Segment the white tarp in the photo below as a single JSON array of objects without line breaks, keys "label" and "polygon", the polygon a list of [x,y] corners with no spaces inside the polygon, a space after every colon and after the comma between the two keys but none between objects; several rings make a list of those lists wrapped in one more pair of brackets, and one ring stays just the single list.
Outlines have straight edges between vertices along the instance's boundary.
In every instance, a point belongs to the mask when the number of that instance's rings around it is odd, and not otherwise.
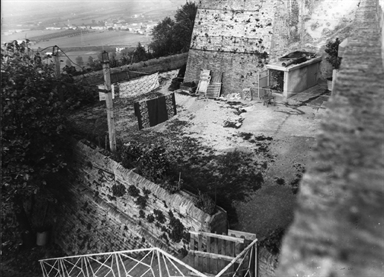
[{"label": "white tarp", "polygon": [[122,83],[119,84],[119,97],[121,98],[125,98],[150,92],[150,91],[159,87],[159,78],[158,73],[154,73],[154,74],[149,75],[130,81]]}]

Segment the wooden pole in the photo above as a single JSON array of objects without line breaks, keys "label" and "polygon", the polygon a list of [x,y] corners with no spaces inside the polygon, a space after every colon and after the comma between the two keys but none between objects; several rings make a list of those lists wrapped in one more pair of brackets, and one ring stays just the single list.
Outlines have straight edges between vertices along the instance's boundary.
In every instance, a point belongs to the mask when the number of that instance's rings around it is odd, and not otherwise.
[{"label": "wooden pole", "polygon": [[[56,80],[58,81],[60,77],[60,64],[59,53],[59,49],[57,45],[56,44],[53,48],[52,53],[54,59],[55,67],[55,74]],[[58,87],[59,83],[57,82],[56,88],[57,93],[59,94],[60,100],[61,101],[63,101],[63,97],[62,90]]]},{"label": "wooden pole", "polygon": [[60,75],[60,65],[59,54],[58,52],[55,56],[54,54],[55,69],[55,73],[56,79],[59,79]]},{"label": "wooden pole", "polygon": [[116,141],[115,126],[113,108],[113,104],[111,88],[110,72],[109,61],[104,61],[103,64],[104,83],[106,95],[106,104],[107,112],[108,130],[109,138],[110,150],[114,153],[116,150]]}]

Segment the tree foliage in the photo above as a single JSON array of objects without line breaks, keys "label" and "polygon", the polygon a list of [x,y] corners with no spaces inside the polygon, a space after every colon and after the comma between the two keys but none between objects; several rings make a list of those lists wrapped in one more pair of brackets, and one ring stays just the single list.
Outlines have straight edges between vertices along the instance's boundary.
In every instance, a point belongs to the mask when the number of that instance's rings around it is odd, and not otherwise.
[{"label": "tree foliage", "polygon": [[338,57],[338,49],[339,45],[341,42],[337,37],[334,42],[330,41],[326,44],[325,51],[328,55],[326,58],[327,61],[332,65],[333,69],[339,69],[341,62],[342,57]]},{"label": "tree foliage", "polygon": [[167,17],[157,24],[154,28],[152,32],[152,41],[149,46],[152,50],[155,57],[166,56],[168,55],[186,52],[189,50],[194,23],[197,10],[197,5],[193,2],[186,2],[182,7],[177,10],[175,16],[175,21],[169,17]]},{"label": "tree foliage", "polygon": [[2,93],[1,97],[3,114],[2,121],[2,144],[3,148],[2,159],[2,193],[3,201],[13,201],[22,209],[22,201],[33,194],[44,193],[47,197],[54,198],[54,191],[50,189],[57,183],[56,174],[67,166],[69,139],[69,130],[67,126],[66,114],[70,110],[95,100],[95,92],[83,84],[76,83],[67,73],[56,77],[53,65],[47,62],[29,48],[27,41],[19,44],[15,41],[3,45],[1,51]]}]

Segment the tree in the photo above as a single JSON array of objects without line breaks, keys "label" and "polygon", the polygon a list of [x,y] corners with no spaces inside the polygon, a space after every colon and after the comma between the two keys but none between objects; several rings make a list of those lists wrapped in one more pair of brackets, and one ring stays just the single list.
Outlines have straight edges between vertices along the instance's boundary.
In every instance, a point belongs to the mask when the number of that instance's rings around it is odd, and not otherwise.
[{"label": "tree", "polygon": [[78,56],[77,58],[76,56],[76,64],[81,67],[83,67],[84,63],[82,56]]},{"label": "tree", "polygon": [[19,231],[26,236],[31,233],[32,227],[26,212],[24,202],[37,194],[44,195],[45,198],[54,199],[60,195],[55,192],[61,188],[56,186],[60,179],[56,175],[66,168],[69,149],[70,134],[67,125],[66,115],[69,110],[81,105],[87,101],[91,101],[93,93],[81,84],[76,84],[69,75],[55,76],[53,65],[42,62],[40,57],[29,48],[27,43],[18,44],[15,40],[14,42],[3,45],[1,51],[2,90],[1,98],[3,107],[2,128],[2,194],[3,202],[12,203],[20,227]]},{"label": "tree", "polygon": [[92,56],[90,56],[88,57],[88,61],[87,65],[92,68],[94,67],[94,60]]},{"label": "tree", "polygon": [[66,66],[71,67],[72,65],[71,61],[68,59],[66,59]]},{"label": "tree", "polygon": [[165,56],[178,53],[187,52],[189,49],[195,18],[197,11],[197,7],[195,3],[191,2],[187,2],[183,6],[176,11],[175,16],[175,21],[168,17],[167,17],[155,26],[152,32],[152,41],[149,46],[152,50],[155,57]]},{"label": "tree", "polygon": [[145,49],[140,42],[139,42],[137,46],[133,52],[131,54],[131,64],[134,63],[148,60],[149,54]]},{"label": "tree", "polygon": [[197,5],[193,2],[186,2],[181,8],[176,11],[175,18],[176,22],[173,40],[176,45],[175,47],[182,52],[187,52],[189,49],[196,15],[197,11]]},{"label": "tree", "polygon": [[173,45],[172,40],[173,34],[172,34],[175,23],[170,17],[166,17],[166,18],[162,20],[159,24],[156,25],[152,31],[152,41],[149,45],[149,46],[153,51],[153,53],[155,57],[166,56],[171,54],[175,52],[175,49],[173,49]]}]

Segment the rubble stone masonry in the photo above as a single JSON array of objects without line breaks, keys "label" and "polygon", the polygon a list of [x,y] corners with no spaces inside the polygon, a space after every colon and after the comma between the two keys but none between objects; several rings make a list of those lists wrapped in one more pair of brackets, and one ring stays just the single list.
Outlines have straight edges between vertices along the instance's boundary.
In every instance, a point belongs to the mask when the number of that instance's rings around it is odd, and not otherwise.
[{"label": "rubble stone masonry", "polygon": [[[188,245],[188,231],[227,232],[227,219],[226,212],[220,209],[217,213],[211,216],[205,213],[194,205],[194,196],[184,192],[171,194],[162,188],[130,170],[124,168],[118,163],[102,153],[99,148],[93,148],[79,141],[75,147],[75,158],[73,166],[73,179],[70,193],[64,205],[58,208],[55,226],[55,240],[68,255],[117,251],[151,247],[159,247],[169,252],[174,253]],[[170,233],[184,235],[183,239],[179,241],[172,240]],[[174,221],[179,221],[182,225],[175,226]]]},{"label": "rubble stone masonry", "polygon": [[[201,69],[210,69],[214,75],[223,71],[222,94],[239,93],[242,89],[250,87],[252,91],[256,91],[257,84],[257,73],[265,69],[265,64],[272,61],[286,53],[297,50],[311,51],[323,55],[326,41],[337,37],[342,40],[349,35],[350,28],[359,0],[229,0],[200,0],[196,17],[188,59],[185,81],[193,81],[198,82]],[[329,65],[322,63],[322,70],[325,74]],[[266,61],[265,54],[270,55]]]},{"label": "rubble stone masonry", "polygon": [[376,277],[383,276],[384,268],[384,119],[384,71],[382,55],[384,49],[383,38],[383,15],[384,1],[370,0],[362,0],[356,14],[351,35],[334,88],[334,95],[329,102],[329,112],[323,123],[311,161],[301,183],[296,212],[294,221],[283,241],[282,254],[277,276],[293,276],[336,277],[340,276],[359,277],[363,276]]}]

